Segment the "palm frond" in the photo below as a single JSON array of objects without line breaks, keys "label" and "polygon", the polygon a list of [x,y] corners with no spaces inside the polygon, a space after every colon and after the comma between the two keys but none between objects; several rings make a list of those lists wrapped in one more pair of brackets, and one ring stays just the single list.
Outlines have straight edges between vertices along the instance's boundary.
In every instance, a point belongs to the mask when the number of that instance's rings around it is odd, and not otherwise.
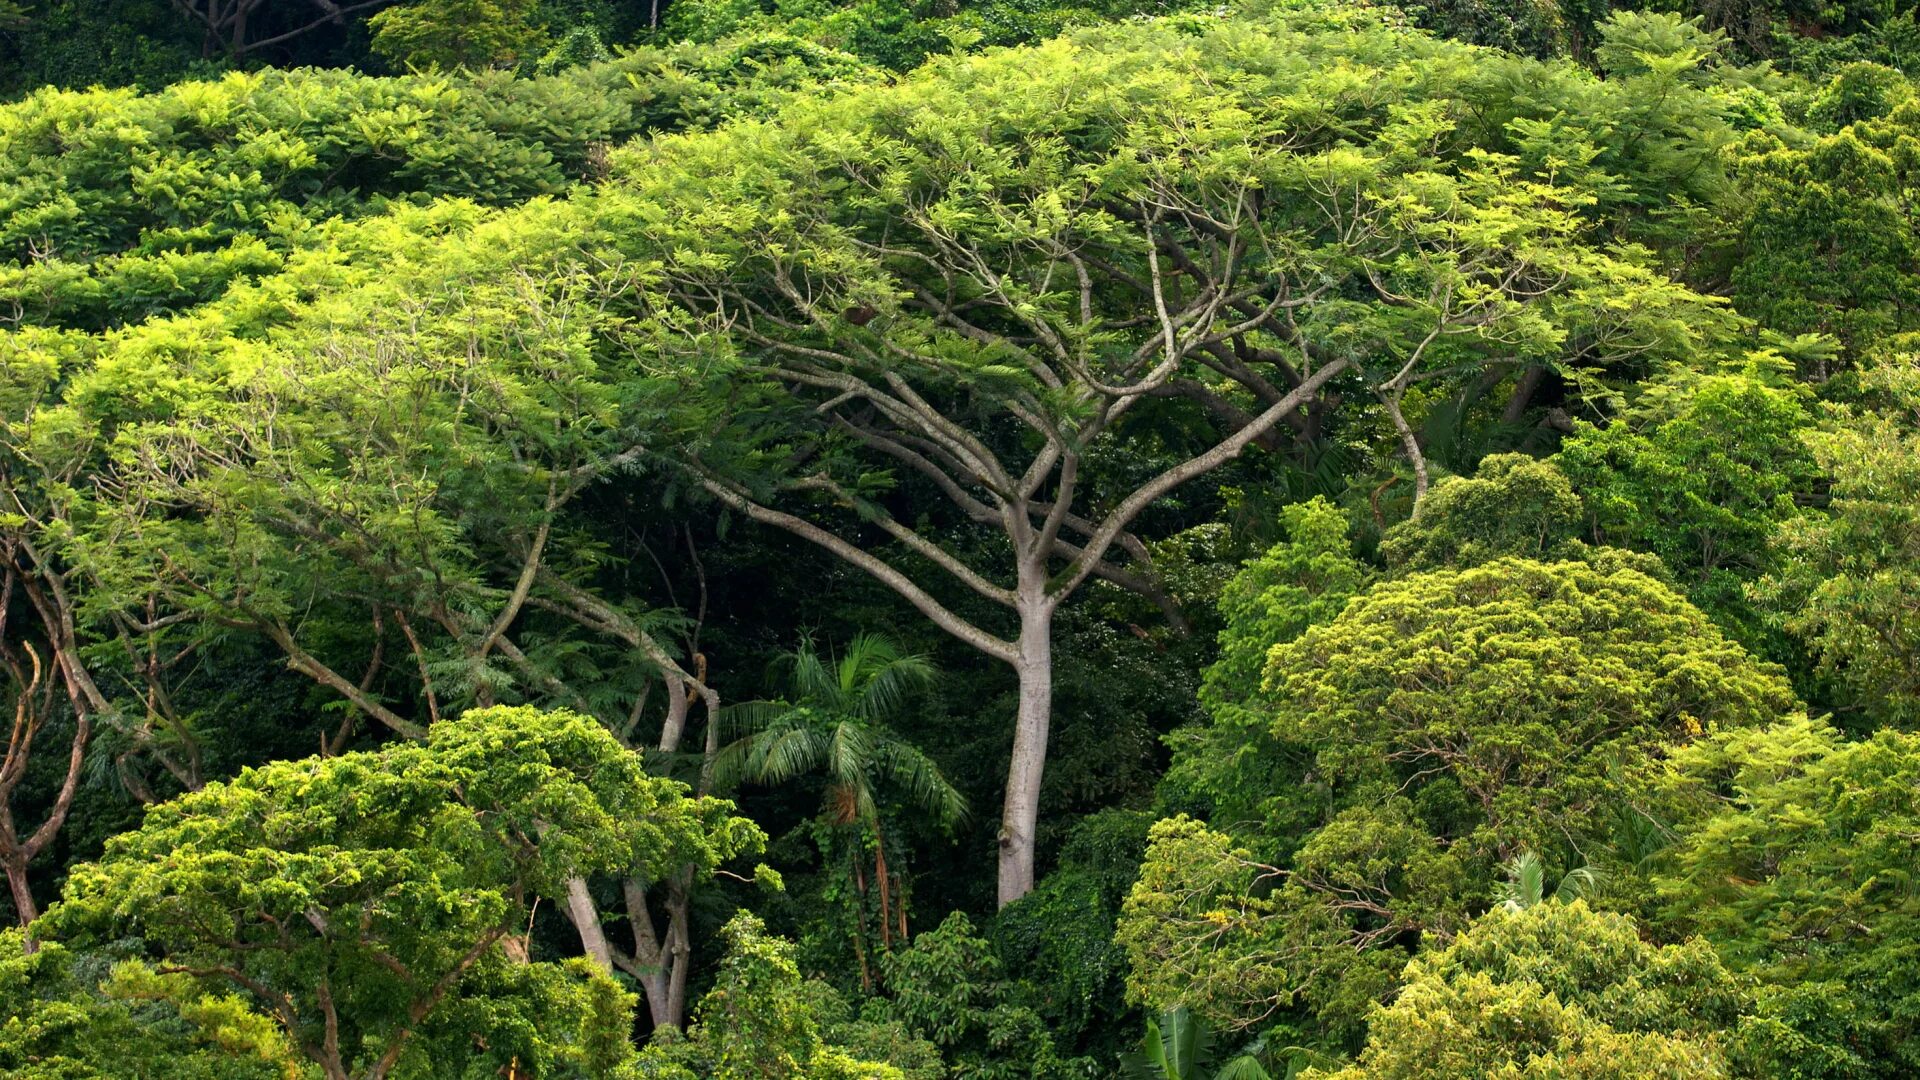
[{"label": "palm frond", "polygon": [[1215,1075],[1214,1080],[1272,1080],[1272,1076],[1258,1058],[1250,1054],[1243,1054],[1227,1062]]},{"label": "palm frond", "polygon": [[845,721],[834,725],[827,737],[825,765],[834,782],[854,789],[865,790],[870,788],[869,765],[874,755],[874,739],[866,725]]},{"label": "palm frond", "polygon": [[963,823],[971,813],[965,797],[944,775],[932,760],[916,748],[898,739],[887,738],[874,756],[873,771],[878,778],[905,797],[910,804],[933,815],[942,826],[952,827]]},{"label": "palm frond", "polygon": [[750,777],[758,783],[777,785],[819,768],[830,752],[827,738],[817,731],[798,727],[790,727],[766,732],[755,739],[750,761]]},{"label": "palm frond", "polygon": [[831,671],[810,639],[803,639],[799,648],[783,657],[781,662],[786,669],[789,691],[794,700],[809,703],[833,711],[842,711],[844,700],[836,675]]},{"label": "palm frond", "polygon": [[1562,903],[1569,903],[1592,895],[1605,879],[1605,873],[1599,869],[1590,865],[1584,865],[1569,871],[1560,881],[1555,891],[1555,899]]},{"label": "palm frond", "polygon": [[935,676],[934,667],[924,655],[902,653],[892,641],[881,635],[861,633],[850,643],[838,667],[838,683],[849,711],[863,719],[874,721],[889,719],[914,693],[931,686]]},{"label": "palm frond", "polygon": [[795,712],[795,706],[785,701],[777,700],[754,700],[724,706],[721,710],[721,724],[724,737],[739,738],[761,731],[768,730]]},{"label": "palm frond", "polygon": [[1496,887],[1496,896],[1502,909],[1513,912],[1521,911],[1541,903],[1544,897],[1544,864],[1532,851],[1522,851],[1508,860],[1504,867],[1507,878]]}]

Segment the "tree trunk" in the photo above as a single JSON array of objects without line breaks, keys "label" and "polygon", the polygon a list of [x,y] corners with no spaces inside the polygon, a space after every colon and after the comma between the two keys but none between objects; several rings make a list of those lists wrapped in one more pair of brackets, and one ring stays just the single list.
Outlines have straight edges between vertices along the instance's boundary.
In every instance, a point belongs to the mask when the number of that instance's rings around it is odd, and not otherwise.
[{"label": "tree trunk", "polygon": [[1035,836],[1051,718],[1052,667],[1051,662],[1051,620],[1055,604],[1044,593],[1044,582],[1033,582],[1031,589],[1023,583],[1020,601],[1021,629],[1015,668],[1018,679],[1018,710],[999,839],[997,903],[1002,908],[1032,891],[1035,875]]},{"label": "tree trunk", "polygon": [[611,949],[601,923],[598,909],[591,896],[586,880],[578,875],[567,879],[567,914],[577,929],[584,952],[603,972],[612,973]]},{"label": "tree trunk", "polygon": [[687,1012],[688,979],[691,965],[691,872],[684,870],[669,886],[667,901],[669,924],[666,956],[669,967],[665,1015],[672,1026],[682,1026]]},{"label": "tree trunk", "polygon": [[630,972],[641,985],[652,1025],[656,1028],[679,1025],[679,1019],[672,1014],[670,999],[669,957],[667,951],[656,936],[644,886],[637,878],[630,876],[622,880],[622,891],[634,937],[634,967]]},{"label": "tree trunk", "polygon": [[[25,863],[9,861],[5,867],[5,872],[20,927],[25,928],[36,919],[39,913],[31,891]],[[30,938],[27,943],[27,951],[32,951],[34,946]]]}]

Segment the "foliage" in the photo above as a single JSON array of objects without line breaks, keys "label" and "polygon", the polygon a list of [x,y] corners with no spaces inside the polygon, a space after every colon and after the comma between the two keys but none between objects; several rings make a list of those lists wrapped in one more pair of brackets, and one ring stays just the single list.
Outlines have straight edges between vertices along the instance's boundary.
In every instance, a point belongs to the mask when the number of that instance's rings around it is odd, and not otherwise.
[{"label": "foliage", "polygon": [[1246,564],[1222,589],[1219,605],[1224,624],[1219,634],[1219,656],[1204,675],[1199,696],[1213,723],[1175,733],[1176,760],[1165,784],[1167,801],[1210,809],[1220,822],[1272,823],[1278,832],[1287,829],[1288,818],[1279,805],[1287,796],[1262,791],[1258,779],[1284,766],[1284,753],[1270,736],[1261,684],[1271,649],[1297,638],[1311,626],[1331,621],[1373,576],[1352,552],[1346,519],[1328,500],[1318,498],[1284,508],[1281,515],[1286,538]]},{"label": "foliage", "polygon": [[728,948],[720,963],[714,987],[702,1001],[686,1038],[658,1041],[641,1056],[636,1075],[664,1080],[753,1080],[803,1076],[825,1080],[901,1080],[903,1074],[890,1064],[860,1060],[824,1042],[815,1016],[811,1012],[791,944],[766,933],[763,922],[744,912],[730,921],[722,932]]},{"label": "foliage", "polygon": [[56,943],[26,953],[21,931],[0,930],[0,1010],[8,1018],[0,1024],[0,1070],[21,1080],[177,1076],[187,1080],[271,1080],[312,1074],[273,1020],[239,994],[210,992],[186,974],[162,975],[138,961],[75,950]]},{"label": "foliage", "polygon": [[1813,500],[1822,473],[1801,439],[1813,424],[1804,402],[1806,394],[1780,371],[1778,357],[1761,356],[1741,370],[1705,376],[1681,369],[1648,384],[1634,406],[1603,429],[1580,422],[1554,461],[1579,487],[1595,541],[1657,554],[1694,601],[1742,644],[1771,659],[1786,662],[1792,652],[1765,627],[1764,616],[1745,598],[1745,587],[1775,566],[1773,540],[1783,525],[1803,516],[1802,504]]},{"label": "foliage", "polygon": [[[678,783],[646,777],[635,757],[589,719],[521,708],[477,710],[433,726],[427,744],[263,766],[153,809],[139,830],[113,838],[102,861],[74,869],[63,901],[46,915],[51,931],[75,940],[109,941],[134,928],[169,968],[246,991],[271,1012],[304,1054],[334,1075],[381,1077],[410,1060],[433,1061],[448,1039],[464,1059],[470,1023],[500,1035],[485,1052],[496,1058],[592,1066],[592,1048],[630,1023],[631,997],[617,993],[588,995],[598,1008],[578,1010],[557,971],[505,969],[501,942],[522,931],[534,896],[558,897],[568,876],[637,866],[659,879],[688,861],[709,868],[758,846],[761,833],[720,801],[690,798]],[[477,1000],[498,979],[503,990],[487,1010]]]},{"label": "foliage", "polygon": [[1131,1014],[1124,1001],[1125,954],[1112,938],[1121,905],[1138,871],[1153,817],[1146,812],[1110,809],[1077,820],[1063,844],[1056,870],[1042,879],[1032,894],[998,913],[992,934],[1003,969],[1020,973],[1020,980],[1031,987],[1029,998],[1058,1045],[1111,1056],[1117,1046],[1087,1044],[1122,1029]]},{"label": "foliage", "polygon": [[1483,459],[1473,477],[1449,477],[1434,488],[1418,517],[1397,525],[1383,538],[1379,552],[1391,568],[1404,571],[1473,566],[1503,557],[1549,560],[1577,556],[1583,504],[1570,482],[1555,465],[1520,454],[1496,454]]},{"label": "foliage", "polygon": [[916,934],[911,947],[884,956],[882,964],[891,994],[890,1012],[910,1030],[938,1046],[957,1076],[990,1080],[1032,1077],[1047,1080],[1078,1075],[1082,1064],[1061,1054],[1038,1013],[1021,1001],[1018,986],[1006,979],[990,943],[974,934],[972,923],[963,913],[954,912],[937,929]]},{"label": "foliage", "polygon": [[396,67],[430,70],[476,69],[509,66],[537,50],[544,31],[533,23],[536,0],[440,0],[428,3],[416,2],[385,8],[369,19],[372,51]]},{"label": "foliage", "polygon": [[[1738,307],[1780,334],[1823,333],[1838,338],[1854,357],[1881,337],[1917,328],[1906,300],[1920,284],[1920,240],[1906,220],[1905,207],[1915,186],[1911,141],[1920,122],[1920,102],[1909,98],[1881,118],[1867,119],[1805,145],[1763,142],[1741,158],[1740,180],[1746,211],[1740,222],[1740,260],[1731,275]],[[1824,379],[1835,365],[1822,363],[1811,374]]]},{"label": "foliage", "polygon": [[1885,361],[1863,377],[1872,398],[1867,407],[1845,411],[1806,438],[1814,458],[1831,477],[1829,515],[1796,520],[1780,532],[1779,547],[1785,562],[1763,589],[1789,630],[1806,641],[1822,668],[1842,683],[1846,703],[1873,723],[1911,727],[1920,722],[1920,624],[1912,615],[1920,589],[1920,442],[1920,362],[1911,356]]},{"label": "foliage", "polygon": [[[888,825],[881,805],[904,806],[949,829],[965,820],[966,801],[930,758],[891,730],[911,702],[936,676],[926,658],[903,653],[884,637],[862,633],[851,640],[840,659],[823,658],[810,640],[779,660],[792,701],[747,702],[733,707],[732,719],[746,734],[716,755],[711,770],[722,786],[744,781],[777,786],[814,773],[824,774],[818,838],[823,863],[851,864],[853,916],[849,929],[861,967],[863,986],[872,987],[867,954],[892,947],[897,924],[901,939],[906,937],[907,877],[903,854],[897,846],[892,867],[887,854]],[[869,932],[869,899],[877,901],[878,935]],[[863,867],[868,842],[874,847],[871,885]]]},{"label": "foliage", "polygon": [[[1887,1077],[1920,1072],[1912,918],[1920,479],[1914,204],[1920,23],[1884,4],[1755,0],[1620,12],[1580,0],[1181,3],[1155,0],[462,0],[458,3],[0,0],[0,726],[0,860],[25,931],[0,934],[0,1073],[33,1077],[863,1077],[867,1080],[1113,1076],[1130,1049],[1152,1075]],[[767,830],[793,891],[769,897],[730,871]]]},{"label": "foliage", "polygon": [[1153,1009],[1186,1004],[1215,1024],[1237,1028],[1299,1000],[1325,1023],[1345,1024],[1390,988],[1401,950],[1430,935],[1443,939],[1459,931],[1488,898],[1467,883],[1491,879],[1496,862],[1520,851],[1584,850],[1605,838],[1604,809],[1648,800],[1654,763],[1671,747],[1713,730],[1763,725],[1792,709],[1793,697],[1777,671],[1748,657],[1673,590],[1602,551],[1590,562],[1544,563],[1506,557],[1466,570],[1433,571],[1375,584],[1331,620],[1272,650],[1258,701],[1289,769],[1251,775],[1241,806],[1268,799],[1302,822],[1276,843],[1244,818],[1219,816],[1214,830],[1181,818],[1157,827],[1140,880],[1127,900],[1118,935],[1130,954],[1132,994]]},{"label": "foliage", "polygon": [[1764,1075],[1890,1076],[1911,1070],[1920,1059],[1912,960],[1920,946],[1920,913],[1912,886],[1920,743],[1910,734],[1885,731],[1851,744],[1825,723],[1798,718],[1771,728],[1723,734],[1680,752],[1675,762],[1680,793],[1718,809],[1683,834],[1657,880],[1664,920],[1673,932],[1705,934],[1730,962],[1759,975],[1767,988],[1758,1017],[1743,1030]]},{"label": "foliage", "polygon": [[1593,911],[1579,900],[1486,914],[1446,946],[1423,954],[1409,963],[1400,995],[1372,1018],[1367,1046],[1354,1066],[1335,1072],[1306,1074],[1352,1080],[1473,1076],[1706,1077],[1731,1075],[1720,1033],[1735,1024],[1744,1004],[1738,982],[1702,940],[1657,947],[1643,942],[1630,918]]}]

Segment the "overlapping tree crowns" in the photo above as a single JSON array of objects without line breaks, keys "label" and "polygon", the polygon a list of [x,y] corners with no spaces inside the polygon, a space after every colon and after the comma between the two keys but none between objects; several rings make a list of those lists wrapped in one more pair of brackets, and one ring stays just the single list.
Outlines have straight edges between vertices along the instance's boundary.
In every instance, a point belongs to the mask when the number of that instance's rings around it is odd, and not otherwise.
[{"label": "overlapping tree crowns", "polygon": [[[1333,387],[1377,400],[1425,495],[1429,470],[1402,406],[1412,387],[1546,362],[1591,374],[1693,346],[1725,325],[1722,312],[1634,260],[1588,247],[1579,210],[1591,197],[1534,179],[1513,159],[1450,147],[1446,97],[1363,36],[1319,37],[1225,23],[1207,30],[1208,47],[1171,29],[1057,42],[1025,54],[943,62],[897,86],[793,103],[775,121],[654,143],[622,160],[622,187],[635,198],[634,234],[650,253],[644,340],[733,403],[725,413],[699,407],[679,464],[723,508],[799,536],[867,572],[959,640],[1015,668],[1022,692],[1001,831],[1001,902],[1030,889],[1038,795],[1050,720],[1052,612],[1093,575],[1170,605],[1132,528],[1151,504],[1258,443],[1279,448],[1311,440],[1335,422]],[[1012,558],[982,561],[900,513],[901,492],[935,493],[960,529],[1004,536]],[[1378,70],[1358,82],[1273,59],[1281,47]],[[1147,432],[1158,458],[1150,468],[1113,469]],[[1215,427],[1164,435],[1197,406]]]},{"label": "overlapping tree crowns", "polygon": [[[1368,1000],[1390,992],[1403,948],[1458,932],[1488,901],[1467,883],[1493,879],[1500,861],[1519,852],[1605,851],[1613,806],[1653,807],[1665,753],[1709,731],[1762,726],[1795,710],[1795,698],[1777,670],[1746,655],[1671,587],[1641,571],[1633,557],[1599,548],[1585,561],[1550,563],[1508,557],[1466,569],[1437,569],[1373,584],[1327,621],[1272,649],[1259,691],[1224,720],[1245,726],[1244,712],[1265,719],[1238,768],[1205,770],[1215,827],[1183,819],[1159,828],[1118,933],[1133,963],[1131,990],[1153,1008],[1188,1003],[1220,1024],[1244,1023],[1296,1002],[1329,1024],[1351,1024]],[[1620,870],[1644,886],[1643,867]]]},{"label": "overlapping tree crowns", "polygon": [[[425,741],[333,757],[272,763],[152,808],[140,829],[115,837],[99,862],[75,867],[64,900],[47,914],[47,926],[72,941],[110,940],[136,930],[166,969],[249,991],[328,1078],[380,1080],[411,1054],[432,1054],[435,1037],[465,1042],[469,1033],[436,1028],[437,1012],[524,930],[535,898],[561,899],[566,881],[599,871],[637,872],[658,880],[693,865],[697,873],[761,848],[765,834],[721,800],[693,796],[677,781],[647,776],[636,756],[590,718],[520,707],[474,710],[432,725]],[[615,994],[612,1014],[575,1016],[570,1024],[629,1025],[632,998]],[[560,1025],[552,1032],[559,1044],[578,1037]],[[530,993],[521,1004],[536,1009],[542,998]],[[526,955],[524,940],[507,954]]]}]

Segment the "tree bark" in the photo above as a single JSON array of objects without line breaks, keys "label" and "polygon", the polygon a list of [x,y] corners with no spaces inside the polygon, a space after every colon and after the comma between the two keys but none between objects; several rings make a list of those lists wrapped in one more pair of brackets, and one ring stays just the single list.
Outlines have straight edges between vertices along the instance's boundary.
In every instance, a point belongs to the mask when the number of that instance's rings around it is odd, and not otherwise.
[{"label": "tree bark", "polygon": [[1051,625],[1054,603],[1043,594],[1032,598],[1023,587],[1018,657],[1014,664],[1018,680],[1018,702],[1014,736],[998,844],[997,906],[1004,907],[1031,892],[1035,881],[1035,836],[1050,728],[1052,692]]},{"label": "tree bark", "polygon": [[[9,862],[5,867],[5,873],[16,912],[18,924],[25,929],[36,919],[39,913],[31,891],[25,861]],[[32,952],[33,944],[29,938],[27,949]]]},{"label": "tree bark", "polygon": [[575,876],[567,879],[567,914],[578,930],[584,952],[602,971],[612,973],[611,949],[600,921],[598,909],[591,896],[587,883],[583,877]]}]

